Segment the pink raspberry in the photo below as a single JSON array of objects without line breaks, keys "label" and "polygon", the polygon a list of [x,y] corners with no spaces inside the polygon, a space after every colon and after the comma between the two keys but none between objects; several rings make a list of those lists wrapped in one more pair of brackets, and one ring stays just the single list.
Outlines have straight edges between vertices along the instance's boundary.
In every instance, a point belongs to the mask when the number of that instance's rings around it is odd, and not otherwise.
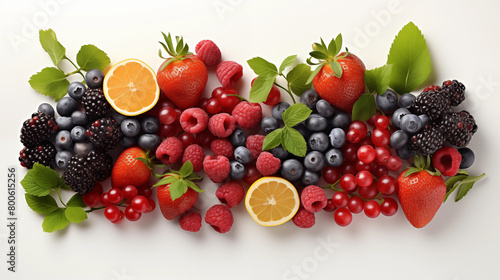
[{"label": "pink raspberry", "polygon": [[179,223],[182,229],[188,231],[193,232],[197,232],[200,230],[202,223],[202,219],[201,214],[197,213],[199,212],[190,211],[181,216],[179,220]]},{"label": "pink raspberry", "polygon": [[206,66],[210,66],[217,65],[219,62],[221,58],[221,52],[217,45],[214,42],[210,40],[202,40],[196,45],[195,50],[197,56],[204,62]]},{"label": "pink raspberry", "polygon": [[261,152],[257,159],[256,163],[256,167],[260,173],[264,176],[269,176],[276,173],[279,169],[281,166],[281,160],[278,158],[274,157],[274,155],[268,152]]},{"label": "pink raspberry", "polygon": [[254,159],[258,158],[258,157],[262,151],[262,147],[265,136],[263,135],[255,134],[257,135],[252,135],[247,137],[246,143],[246,147],[250,152],[252,156]]},{"label": "pink raspberry", "polygon": [[325,192],[320,187],[313,185],[309,185],[302,190],[301,197],[301,201],[304,208],[308,211],[312,213],[318,212],[322,210],[327,204],[327,200]]},{"label": "pink raspberry", "polygon": [[222,203],[226,204],[228,208],[236,207],[243,199],[245,195],[245,191],[242,185],[236,182],[232,181],[227,183],[223,184],[218,188],[216,192],[216,196]]},{"label": "pink raspberry", "polygon": [[235,129],[235,118],[230,115],[226,113],[220,113],[211,117],[209,121],[208,127],[211,133],[216,136],[220,138],[225,138],[231,135],[232,133]]},{"label": "pink raspberry", "polygon": [[223,87],[228,88],[232,88],[237,81],[242,77],[243,73],[243,67],[239,64],[233,61],[224,61],[219,64],[216,69],[216,74],[218,79]]},{"label": "pink raspberry", "polygon": [[190,108],[183,111],[180,116],[180,122],[183,129],[187,132],[194,134],[198,133],[202,131],[207,127],[209,120],[208,114],[203,110],[199,108]]},{"label": "pink raspberry", "polygon": [[215,158],[209,155],[204,158],[203,165],[205,172],[211,181],[215,183],[219,183],[223,181],[228,177],[230,170],[230,163],[228,158],[224,156],[218,156]]},{"label": "pink raspberry", "polygon": [[177,162],[181,157],[183,153],[183,147],[182,143],[178,138],[174,137],[169,137],[164,139],[158,147],[156,151],[156,158],[160,160],[163,164],[168,165]]},{"label": "pink raspberry", "polygon": [[220,155],[230,158],[232,157],[234,152],[234,148],[230,141],[226,139],[216,139],[212,141],[211,145],[211,149],[215,156],[219,156]]},{"label": "pink raspberry", "polygon": [[306,210],[301,206],[298,211],[292,219],[293,223],[300,228],[310,228],[315,225],[315,217],[314,213],[312,213]]},{"label": "pink raspberry", "polygon": [[225,205],[220,204],[210,207],[207,211],[205,217],[205,222],[212,226],[216,231],[220,233],[224,233],[229,232],[231,228],[234,221],[233,216],[230,210]]},{"label": "pink raspberry", "polygon": [[195,172],[199,172],[203,170],[203,162],[205,155],[202,147],[196,144],[190,144],[184,151],[184,153],[182,158],[182,162],[183,164],[189,160],[193,165],[193,169]]},{"label": "pink raspberry", "polygon": [[259,125],[261,121],[262,117],[262,109],[260,104],[243,101],[237,104],[234,108],[232,112],[232,116],[234,117],[236,122],[244,129],[250,129]]}]

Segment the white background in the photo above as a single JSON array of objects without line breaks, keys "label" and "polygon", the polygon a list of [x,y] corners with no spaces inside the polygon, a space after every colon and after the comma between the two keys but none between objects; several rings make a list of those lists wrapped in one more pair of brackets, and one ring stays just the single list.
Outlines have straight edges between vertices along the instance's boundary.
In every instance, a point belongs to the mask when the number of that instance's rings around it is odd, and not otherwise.
[{"label": "white background", "polygon": [[[233,60],[243,64],[245,76],[238,86],[242,96],[248,96],[250,80],[255,76],[244,61],[255,56],[261,56],[277,64],[289,54],[297,54],[304,62],[312,44],[322,37],[328,40],[342,32],[346,46],[363,60],[368,70],[383,65],[393,38],[406,23],[413,21],[425,35],[433,63],[432,72],[427,84],[438,84],[447,79],[458,79],[467,86],[467,99],[464,105],[475,117],[480,127],[471,144],[476,153],[476,163],[469,172],[476,175],[486,171],[487,175],[459,204],[452,200],[443,205],[432,222],[424,229],[415,229],[406,220],[401,210],[392,218],[382,217],[371,220],[359,213],[348,228],[340,228],[333,221],[331,213],[317,213],[317,224],[310,230],[300,230],[291,223],[273,228],[260,227],[253,222],[242,205],[234,209],[235,223],[229,234],[218,234],[205,224],[197,235],[182,231],[176,222],[166,221],[157,210],[134,223],[126,221],[117,226],[106,221],[100,212],[89,215],[90,219],[79,225],[70,225],[65,231],[49,234],[41,231],[42,218],[26,206],[22,187],[18,185],[17,273],[7,272],[6,183],[0,193],[0,274],[2,279],[113,279],[117,280],[182,279],[407,279],[461,280],[466,279],[498,279],[497,267],[500,260],[500,221],[498,213],[498,133],[495,120],[499,105],[500,71],[498,1],[343,1],[254,1],[232,0],[186,1],[64,1],[0,1],[0,53],[1,131],[0,136],[2,181],[6,182],[7,166],[18,166],[18,180],[26,173],[16,160],[21,146],[18,136],[21,125],[40,104],[52,100],[33,91],[27,81],[32,74],[52,63],[39,44],[37,29],[53,28],[72,59],[81,45],[91,43],[106,51],[114,62],[133,57],[143,60],[156,69],[162,62],[157,55],[162,31],[184,36],[192,49],[199,40],[210,39],[218,44],[225,60]],[[197,206],[203,211],[217,201],[214,195],[215,185],[205,184],[206,194]],[[212,70],[205,95],[218,85]]]}]

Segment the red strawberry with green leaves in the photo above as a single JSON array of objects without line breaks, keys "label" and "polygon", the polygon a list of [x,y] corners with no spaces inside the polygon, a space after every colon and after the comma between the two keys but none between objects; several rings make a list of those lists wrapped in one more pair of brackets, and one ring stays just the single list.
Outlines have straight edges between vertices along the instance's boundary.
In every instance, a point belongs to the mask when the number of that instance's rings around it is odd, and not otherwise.
[{"label": "red strawberry with green leaves", "polygon": [[431,221],[442,204],[446,195],[446,187],[445,182],[439,171],[434,172],[429,170],[431,161],[429,156],[426,161],[423,157],[417,155],[414,158],[415,167],[411,167],[401,173],[398,178],[399,187],[398,196],[401,206],[406,217],[411,224],[417,228],[421,228],[425,226]]},{"label": "red strawberry with green leaves", "polygon": [[154,185],[157,189],[158,204],[163,215],[167,220],[171,220],[183,214],[192,208],[198,199],[198,193],[203,192],[193,180],[198,180],[203,178],[193,172],[193,164],[188,160],[180,169],[179,171],[172,170],[164,175],[165,176]]},{"label": "red strawberry with green leaves", "polygon": [[177,41],[175,49],[170,34],[166,35],[162,32],[166,43],[159,42],[171,57],[167,58],[163,57],[160,49],[159,54],[161,58],[166,59],[160,67],[157,73],[157,81],[160,88],[167,97],[178,107],[184,109],[196,106],[200,100],[208,80],[208,76],[207,69],[202,60],[195,55],[189,52],[189,47],[184,43],[182,38],[176,37]]},{"label": "red strawberry with green leaves", "polygon": [[111,175],[111,180],[113,188],[122,188],[128,185],[141,186],[148,182],[151,176],[151,171],[149,154],[139,147],[132,147],[122,151],[113,167]]},{"label": "red strawberry with green leaves", "polygon": [[[320,43],[313,43],[313,52],[310,52],[311,58],[307,59],[308,64],[313,65],[319,65],[311,75],[307,83],[312,81],[314,88],[320,97],[324,99],[334,106],[350,114],[354,104],[357,100],[365,91],[364,75],[366,70],[364,64],[358,57],[347,50],[339,54],[342,46],[342,36],[339,34],[336,39],[332,39],[327,47],[322,38]],[[318,59],[317,64],[311,61],[312,58]]]}]

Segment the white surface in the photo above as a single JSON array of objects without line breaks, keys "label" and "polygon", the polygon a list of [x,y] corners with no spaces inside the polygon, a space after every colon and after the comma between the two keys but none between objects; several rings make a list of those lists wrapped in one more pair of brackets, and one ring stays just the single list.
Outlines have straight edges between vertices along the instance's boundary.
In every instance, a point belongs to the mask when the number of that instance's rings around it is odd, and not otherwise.
[{"label": "white surface", "polygon": [[[24,200],[22,187],[18,184],[18,260],[16,273],[6,272],[6,183],[0,192],[0,279],[7,279],[215,279],[433,279],[445,280],[480,279],[498,279],[497,267],[500,260],[500,221],[498,214],[498,131],[494,122],[500,101],[498,93],[500,86],[498,35],[500,3],[495,1],[356,1],[271,1],[216,0],[203,1],[99,1],[40,1],[0,1],[1,50],[0,55],[1,120],[0,141],[2,152],[2,182],[6,181],[7,166],[18,166],[18,180],[26,173],[19,166],[17,158],[21,145],[18,140],[20,125],[37,107],[39,103],[51,101],[32,90],[27,82],[32,74],[52,63],[38,43],[37,32],[38,28],[53,28],[72,59],[81,45],[91,43],[106,51],[114,62],[135,56],[157,69],[161,62],[157,55],[162,31],[184,36],[192,49],[200,39],[213,39],[221,49],[224,59],[237,61],[244,66],[244,81],[239,85],[244,96],[248,95],[250,81],[254,76],[245,61],[254,56],[261,56],[277,64],[288,55],[297,53],[304,62],[312,44],[321,37],[329,39],[341,32],[346,46],[363,60],[368,69],[384,64],[392,39],[407,22],[412,21],[423,31],[430,50],[433,64],[432,78],[429,83],[455,78],[465,83],[468,96],[465,105],[475,117],[480,128],[471,145],[476,153],[476,163],[470,172],[474,174],[487,172],[487,178],[479,183],[462,202],[450,201],[443,205],[432,222],[425,228],[417,230],[408,223],[400,210],[394,218],[380,217],[372,221],[359,213],[348,228],[340,228],[333,222],[331,213],[318,213],[316,226],[309,230],[300,230],[290,223],[274,228],[265,228],[253,223],[242,204],[234,210],[235,221],[232,231],[221,236],[204,224],[200,233],[192,234],[182,231],[176,222],[165,221],[158,210],[135,223],[125,222],[117,226],[110,223],[100,214],[91,214],[89,220],[79,225],[70,225],[66,231],[50,234],[41,231],[42,218],[28,208]],[[214,195],[215,186],[211,185],[199,206],[205,210],[217,201]],[[218,84],[212,71],[206,95]],[[13,36],[22,39],[17,46],[8,40]],[[47,11],[42,3],[52,3]]]}]

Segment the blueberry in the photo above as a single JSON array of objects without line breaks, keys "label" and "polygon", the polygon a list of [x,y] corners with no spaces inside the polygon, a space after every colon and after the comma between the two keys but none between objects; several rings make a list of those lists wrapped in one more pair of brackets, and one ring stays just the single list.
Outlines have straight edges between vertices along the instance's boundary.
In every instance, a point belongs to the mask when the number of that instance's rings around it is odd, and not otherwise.
[{"label": "blueberry", "polygon": [[92,69],[87,72],[85,76],[85,83],[86,83],[88,87],[93,89],[95,88],[99,88],[103,86],[104,75],[102,71],[98,69]]},{"label": "blueberry", "polygon": [[56,117],[55,120],[58,126],[58,129],[63,130],[71,130],[74,126],[73,122],[72,121],[71,117]]},{"label": "blueberry", "polygon": [[400,125],[401,129],[410,134],[415,134],[419,132],[423,127],[422,121],[421,120],[417,115],[411,114],[407,114],[401,118]]},{"label": "blueberry", "polygon": [[413,154],[413,153],[409,145],[405,145],[399,149],[396,149],[396,153],[399,158],[403,160],[406,160],[410,158]]},{"label": "blueberry", "polygon": [[316,172],[321,170],[325,165],[325,158],[323,154],[317,151],[310,151],[304,158],[304,166],[306,170],[312,171]]},{"label": "blueberry", "polygon": [[401,127],[400,126],[400,122],[403,116],[404,116],[411,113],[410,112],[408,109],[404,108],[399,108],[393,113],[392,118],[392,124],[397,128]]},{"label": "blueberry", "polygon": [[414,95],[410,93],[408,93],[401,95],[401,97],[399,99],[399,106],[402,108],[406,108],[406,109],[410,108],[413,104],[415,99],[416,99],[415,95]]},{"label": "blueberry", "polygon": [[281,172],[282,177],[290,181],[292,181],[299,180],[302,176],[304,172],[304,168],[302,164],[296,159],[288,159],[282,163]]},{"label": "blueberry", "polygon": [[68,91],[69,96],[76,100],[80,100],[86,91],[86,88],[84,84],[80,82],[72,82],[68,87],[67,93]]},{"label": "blueberry", "polygon": [[341,165],[343,163],[344,159],[343,154],[341,150],[336,148],[332,148],[325,153],[325,156],[326,164],[333,167],[337,167]]},{"label": "blueberry", "polygon": [[245,146],[246,144],[246,136],[244,132],[241,128],[236,128],[230,137],[230,142],[232,143],[233,147]]},{"label": "blueberry", "polygon": [[334,115],[331,121],[331,124],[333,128],[337,128],[346,129],[348,128],[351,122],[351,118],[350,115],[344,112],[341,112],[335,115]]},{"label": "blueberry", "polygon": [[237,161],[242,163],[244,164],[248,163],[252,160],[252,156],[250,152],[246,147],[242,146],[238,146],[234,151],[234,156]]},{"label": "blueberry", "polygon": [[76,126],[72,128],[71,133],[71,139],[75,142],[82,142],[86,140],[87,139],[86,134],[86,130],[84,127],[80,126]]},{"label": "blueberry", "polygon": [[73,150],[75,155],[85,156],[93,149],[93,145],[89,142],[75,142]]},{"label": "blueberry", "polygon": [[342,148],[345,143],[346,139],[346,135],[344,130],[340,128],[336,128],[332,129],[329,135],[330,140],[330,144],[335,148]]},{"label": "blueberry", "polygon": [[316,104],[320,98],[316,91],[313,89],[309,89],[305,91],[304,91],[300,97],[300,102],[305,105],[311,109],[315,109],[316,105]]},{"label": "blueberry", "polygon": [[319,176],[316,172],[308,171],[310,170],[305,170],[300,182],[306,186],[313,185],[317,185],[317,184],[319,180]]},{"label": "blueberry", "polygon": [[155,134],[144,134],[139,137],[137,142],[139,147],[140,147],[145,150],[153,150],[157,148],[160,145],[161,141],[161,137]]},{"label": "blueberry", "polygon": [[266,134],[271,132],[278,128],[279,128],[279,121],[276,119],[272,117],[263,117],[261,121],[261,128]]},{"label": "blueberry", "polygon": [[153,115],[146,115],[141,121],[141,127],[143,132],[146,133],[155,133],[158,131],[160,123],[157,117]]},{"label": "blueberry", "polygon": [[134,118],[127,118],[122,121],[120,126],[122,132],[124,136],[130,137],[134,137],[140,134],[141,128],[140,122],[136,119]]},{"label": "blueberry", "polygon": [[325,118],[330,118],[335,112],[334,108],[325,100],[323,99],[319,100],[318,100],[316,104],[316,109],[320,115],[324,117]]},{"label": "blueberry", "polygon": [[84,126],[88,124],[90,122],[86,113],[82,111],[76,110],[71,114],[71,118],[74,125],[79,125]]},{"label": "blueberry", "polygon": [[71,136],[71,133],[67,130],[60,130],[56,135],[55,141],[55,145],[62,149],[67,150],[71,149],[71,147],[73,143]]},{"label": "blueberry", "polygon": [[124,136],[120,138],[118,143],[119,143],[120,146],[124,148],[128,148],[136,145],[137,141],[136,138],[132,137],[128,137]]},{"label": "blueberry", "polygon": [[242,179],[245,176],[246,172],[246,167],[240,162],[236,161],[232,161],[230,164],[230,174],[229,174],[231,179],[236,180]]},{"label": "blueberry", "polygon": [[305,125],[301,123],[300,123],[293,127],[305,138],[303,139],[307,139],[311,134],[311,132],[307,129]]},{"label": "blueberry", "polygon": [[469,168],[473,164],[475,159],[475,155],[473,151],[470,148],[464,147],[463,148],[459,148],[458,150],[462,156],[462,160],[459,167],[460,169],[464,169]]},{"label": "blueberry", "polygon": [[376,94],[376,101],[378,108],[386,113],[391,112],[397,109],[398,105],[398,97],[396,93],[390,89],[387,89],[385,93],[381,95]]},{"label": "blueberry", "polygon": [[401,130],[396,130],[390,137],[390,142],[391,146],[395,149],[399,149],[407,145],[409,138],[408,134],[405,131]]},{"label": "blueberry", "polygon": [[280,102],[272,108],[272,117],[274,117],[274,118],[282,121],[283,120],[282,117],[283,112],[290,107],[290,104],[285,102]]},{"label": "blueberry", "polygon": [[326,128],[328,124],[327,119],[322,116],[319,114],[312,114],[306,119],[305,124],[306,128],[310,130],[311,131],[322,131]]},{"label": "blueberry", "polygon": [[71,116],[72,113],[78,109],[78,102],[72,98],[70,97],[64,97],[58,101],[56,105],[56,109],[60,116]]},{"label": "blueberry", "polygon": [[278,146],[270,150],[271,153],[277,158],[278,158],[283,161],[284,160],[289,156],[289,152],[284,149],[281,145]]},{"label": "blueberry", "polygon": [[119,113],[113,109],[111,111],[111,116],[118,124],[122,124],[121,123],[124,119],[128,118],[128,117],[124,115]]},{"label": "blueberry", "polygon": [[431,120],[430,120],[429,116],[425,114],[422,114],[418,116],[420,119],[422,123],[422,126],[425,127],[425,125],[429,124]]},{"label": "blueberry", "polygon": [[41,103],[38,107],[38,111],[50,116],[54,117],[55,113],[53,106],[47,103]]},{"label": "blueberry", "polygon": [[327,135],[323,132],[316,132],[311,135],[308,140],[308,145],[311,150],[313,150],[323,152],[327,150],[329,146],[329,140]]},{"label": "blueberry", "polygon": [[55,160],[56,166],[61,169],[64,170],[66,170],[68,166],[68,163],[71,158],[73,155],[70,151],[64,150],[56,153]]}]

